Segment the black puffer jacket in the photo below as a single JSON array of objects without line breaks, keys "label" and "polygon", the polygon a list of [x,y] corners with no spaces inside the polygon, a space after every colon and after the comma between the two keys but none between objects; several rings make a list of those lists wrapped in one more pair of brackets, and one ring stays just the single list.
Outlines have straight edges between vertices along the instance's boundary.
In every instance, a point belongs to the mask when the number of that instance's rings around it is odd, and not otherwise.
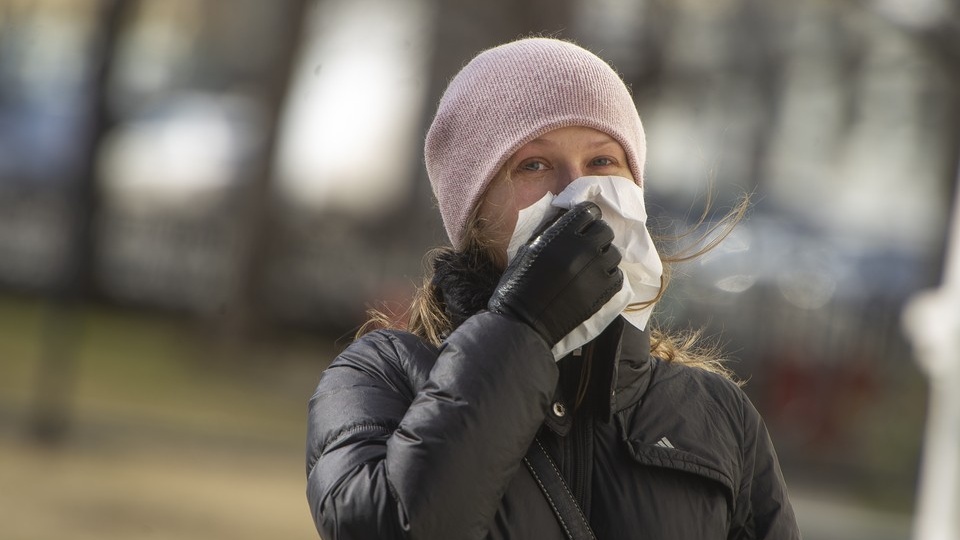
[{"label": "black puffer jacket", "polygon": [[[472,317],[451,334],[439,350],[404,332],[380,331],[366,335],[346,349],[323,374],[309,406],[307,453],[308,498],[318,530],[325,540],[414,538],[429,539],[563,539],[563,534],[546,501],[521,460],[538,433],[582,505],[599,539],[789,539],[800,538],[776,456],[760,416],[738,387],[720,376],[649,357],[649,336],[619,319],[581,353],[556,363],[543,340],[524,324],[484,311]],[[577,394],[587,395],[576,408]]]}]

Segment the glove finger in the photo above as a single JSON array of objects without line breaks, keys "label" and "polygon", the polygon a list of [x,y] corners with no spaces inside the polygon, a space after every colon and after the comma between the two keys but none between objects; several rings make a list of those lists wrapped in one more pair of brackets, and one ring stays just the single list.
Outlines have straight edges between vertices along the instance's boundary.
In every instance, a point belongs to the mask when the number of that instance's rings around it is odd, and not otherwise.
[{"label": "glove finger", "polygon": [[611,227],[603,219],[599,219],[591,223],[587,224],[586,228],[580,232],[580,236],[588,238],[590,241],[602,249],[613,242],[615,236]]},{"label": "glove finger", "polygon": [[604,303],[614,296],[622,289],[624,282],[624,277],[622,272],[619,268],[615,268],[612,275],[612,279],[614,283],[614,286],[610,288],[608,293],[603,296],[606,296]]},{"label": "glove finger", "polygon": [[607,275],[612,277],[613,276],[617,275],[619,272],[619,280],[622,280],[623,278],[622,270],[620,269],[618,265],[616,265],[612,267],[608,267],[607,274]]},{"label": "glove finger", "polygon": [[622,260],[622,255],[618,248],[611,244],[607,244],[599,250],[600,259],[605,267],[610,268],[618,266]]},{"label": "glove finger", "polygon": [[545,233],[551,230],[561,230],[569,228],[579,236],[594,223],[602,218],[602,213],[599,207],[594,203],[590,201],[584,201],[574,206],[560,217],[556,222],[546,229]]}]

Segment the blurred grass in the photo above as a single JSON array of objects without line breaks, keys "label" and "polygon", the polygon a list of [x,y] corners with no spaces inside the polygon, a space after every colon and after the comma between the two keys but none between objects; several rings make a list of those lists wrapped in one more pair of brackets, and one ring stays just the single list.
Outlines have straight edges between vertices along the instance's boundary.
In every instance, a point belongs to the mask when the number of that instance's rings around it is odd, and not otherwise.
[{"label": "blurred grass", "polygon": [[4,538],[317,538],[304,497],[304,438],[306,403],[322,370],[335,352],[331,339],[286,332],[243,344],[225,342],[213,324],[114,307],[93,306],[78,312],[69,329],[51,335],[74,349],[77,373],[68,396],[70,427],[67,439],[60,445],[41,445],[29,437],[38,388],[38,366],[45,349],[52,308],[36,298],[0,295],[0,485],[18,488],[0,490],[0,522],[4,523]]},{"label": "blurred grass", "polygon": [[[319,338],[283,336],[253,344],[232,345],[221,341],[214,328],[167,317],[116,308],[90,307],[78,315],[76,347],[77,377],[73,399],[77,416],[106,414],[149,416],[158,421],[212,429],[246,429],[281,438],[302,438],[305,401],[334,350],[331,342]],[[0,303],[0,403],[13,408],[27,407],[36,394],[38,366],[43,351],[44,319],[50,312],[40,301],[4,298]]]}]

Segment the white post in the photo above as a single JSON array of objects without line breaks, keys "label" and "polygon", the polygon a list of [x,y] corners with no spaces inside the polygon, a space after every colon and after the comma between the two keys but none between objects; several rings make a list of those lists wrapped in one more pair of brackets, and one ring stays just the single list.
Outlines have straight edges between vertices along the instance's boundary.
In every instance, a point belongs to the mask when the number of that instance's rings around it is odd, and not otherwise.
[{"label": "white post", "polygon": [[952,225],[947,241],[943,282],[938,289],[917,294],[906,306],[903,322],[907,334],[913,343],[917,360],[929,379],[929,404],[923,451],[919,493],[913,531],[913,540],[960,540],[960,186],[958,184],[952,212]]}]

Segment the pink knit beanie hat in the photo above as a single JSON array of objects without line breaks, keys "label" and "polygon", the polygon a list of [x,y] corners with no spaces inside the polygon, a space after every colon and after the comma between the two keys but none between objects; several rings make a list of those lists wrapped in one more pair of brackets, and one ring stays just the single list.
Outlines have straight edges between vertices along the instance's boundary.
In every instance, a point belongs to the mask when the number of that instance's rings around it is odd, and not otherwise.
[{"label": "pink knit beanie hat", "polygon": [[619,75],[604,61],[592,53],[570,42],[547,38],[526,38],[481,52],[453,78],[442,97],[425,142],[426,167],[449,239],[455,248],[461,249],[467,220],[484,191],[505,162],[524,144],[554,129],[571,126],[590,127],[608,134],[624,148],[633,177],[642,184],[646,148],[644,131],[632,97]]}]

